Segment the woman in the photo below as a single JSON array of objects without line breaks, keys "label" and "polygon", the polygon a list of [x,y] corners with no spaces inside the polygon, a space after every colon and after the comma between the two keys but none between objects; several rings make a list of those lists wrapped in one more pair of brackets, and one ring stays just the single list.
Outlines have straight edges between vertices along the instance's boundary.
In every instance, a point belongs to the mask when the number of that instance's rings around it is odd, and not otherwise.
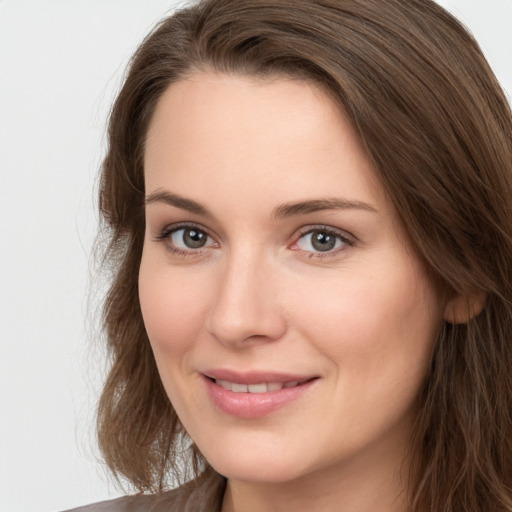
[{"label": "woman", "polygon": [[111,115],[108,152],[101,177],[100,208],[111,238],[106,259],[116,261],[115,275],[103,312],[113,364],[100,402],[98,422],[100,444],[110,470],[150,495],[127,497],[79,510],[218,510],[223,512],[263,510],[382,511],[512,511],[512,380],[512,352],[509,347],[512,315],[512,117],[507,101],[473,38],[448,14],[431,0],[206,0],[163,21],[138,49]]}]

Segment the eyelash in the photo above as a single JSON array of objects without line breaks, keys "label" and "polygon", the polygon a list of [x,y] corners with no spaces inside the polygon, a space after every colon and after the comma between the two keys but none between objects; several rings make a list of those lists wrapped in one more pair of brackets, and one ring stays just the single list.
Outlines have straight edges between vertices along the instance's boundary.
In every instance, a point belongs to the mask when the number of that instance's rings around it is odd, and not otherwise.
[{"label": "eyelash", "polygon": [[[341,246],[332,250],[323,251],[301,251],[306,254],[308,258],[323,258],[334,257],[340,252],[346,250],[347,247],[352,247],[356,245],[356,239],[348,233],[329,226],[321,225],[314,225],[303,228],[295,238],[294,242],[288,246],[292,250],[300,251],[301,249],[292,248],[297,245],[302,238],[309,234],[312,234],[316,232],[332,236],[341,242]],[[174,255],[186,257],[190,257],[199,256],[203,251],[203,247],[195,249],[194,248],[184,249],[177,247],[171,243],[170,238],[172,234],[183,229],[196,230],[206,235],[209,239],[213,240],[208,231],[199,225],[192,223],[182,223],[173,225],[164,229],[160,234],[154,237],[154,240],[158,242],[166,242],[166,248]]]}]

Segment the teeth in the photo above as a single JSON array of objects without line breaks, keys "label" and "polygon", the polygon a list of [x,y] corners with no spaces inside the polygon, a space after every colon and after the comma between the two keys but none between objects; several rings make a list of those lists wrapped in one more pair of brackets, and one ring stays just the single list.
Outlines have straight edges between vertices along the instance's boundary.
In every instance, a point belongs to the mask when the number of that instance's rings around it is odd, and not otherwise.
[{"label": "teeth", "polygon": [[219,379],[214,380],[218,385],[227,390],[239,393],[264,393],[268,392],[277,391],[283,388],[289,388],[297,386],[300,381],[278,382],[267,383],[249,384],[250,385],[237,383]]},{"label": "teeth", "polygon": [[283,383],[279,382],[274,382],[276,383],[268,383],[267,388],[268,386],[268,391],[275,391],[279,390],[283,388]]},{"label": "teeth", "polygon": [[262,384],[254,384],[248,385],[248,391],[251,393],[266,393],[268,389],[266,384],[264,383],[260,383]]},{"label": "teeth", "polygon": [[216,383],[222,387],[227,390],[232,390],[232,383],[228,381],[224,380],[216,380]]}]

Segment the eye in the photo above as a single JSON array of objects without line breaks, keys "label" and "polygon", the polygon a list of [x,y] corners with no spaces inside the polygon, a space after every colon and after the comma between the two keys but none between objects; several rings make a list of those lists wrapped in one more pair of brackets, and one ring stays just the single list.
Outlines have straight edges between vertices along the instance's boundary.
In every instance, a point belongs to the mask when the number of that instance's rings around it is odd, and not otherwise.
[{"label": "eye", "polygon": [[319,228],[315,228],[303,233],[293,245],[291,249],[296,249],[314,254],[315,253],[336,253],[346,247],[354,245],[354,242],[347,236],[333,229]]},{"label": "eye", "polygon": [[153,240],[165,243],[167,249],[172,253],[179,256],[190,256],[199,254],[201,249],[205,249],[218,246],[214,239],[203,229],[197,226],[184,224],[167,227],[158,235]]},{"label": "eye", "polygon": [[194,227],[185,227],[174,230],[169,233],[169,239],[173,246],[180,249],[199,249],[212,244],[213,240],[203,231]]}]

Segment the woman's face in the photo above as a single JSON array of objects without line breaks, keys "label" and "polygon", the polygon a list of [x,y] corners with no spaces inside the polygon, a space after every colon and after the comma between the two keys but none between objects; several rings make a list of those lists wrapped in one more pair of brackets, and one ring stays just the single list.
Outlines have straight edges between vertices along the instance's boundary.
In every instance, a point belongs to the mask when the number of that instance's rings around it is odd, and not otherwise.
[{"label": "woman's face", "polygon": [[373,471],[401,464],[417,405],[416,398],[426,374],[433,342],[445,308],[410,244],[351,126],[327,95],[314,86],[283,78],[268,80],[213,74],[198,74],[170,86],[160,100],[148,131],[145,161],[147,227],[139,279],[142,312],[163,384],[186,430],[208,460],[218,471],[232,479],[256,482],[283,482],[314,474]]}]

